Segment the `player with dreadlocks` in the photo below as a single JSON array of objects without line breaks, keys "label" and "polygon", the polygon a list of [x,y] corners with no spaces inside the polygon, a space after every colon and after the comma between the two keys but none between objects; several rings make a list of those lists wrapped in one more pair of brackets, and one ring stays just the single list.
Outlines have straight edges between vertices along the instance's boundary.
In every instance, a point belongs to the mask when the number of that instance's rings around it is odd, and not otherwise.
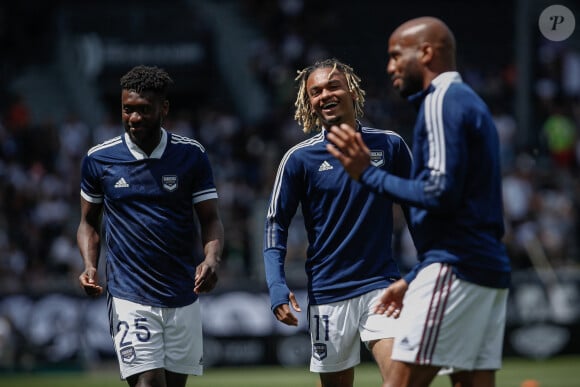
[{"label": "player with dreadlocks", "polygon": [[302,126],[305,133],[309,133],[313,130],[320,131],[323,125],[320,117],[316,113],[310,102],[309,96],[307,92],[307,80],[311,73],[320,68],[331,68],[333,73],[337,71],[341,72],[345,77],[348,90],[353,94],[354,113],[356,119],[360,119],[364,114],[363,110],[365,99],[365,92],[360,86],[361,79],[356,75],[351,67],[334,59],[326,59],[308,67],[298,72],[298,76],[294,79],[299,83],[299,89],[295,104],[296,109],[294,118]]},{"label": "player with dreadlocks", "polygon": [[308,322],[312,344],[311,371],[320,373],[321,386],[352,386],[354,381],[354,368],[360,361],[360,341],[365,343],[378,363],[383,380],[386,379],[394,333],[394,319],[381,317],[373,312],[376,304],[385,288],[401,276],[392,255],[391,239],[393,226],[393,202],[375,195],[351,179],[339,163],[326,149],[327,141],[326,136],[330,125],[348,123],[357,129],[370,145],[372,161],[375,166],[398,176],[408,176],[411,168],[411,154],[403,139],[393,132],[365,127],[357,120],[363,116],[364,92],[360,86],[360,79],[350,67],[335,59],[328,59],[314,64],[298,73],[299,90],[295,104],[296,108],[295,117],[306,133],[318,132],[287,151],[278,168],[265,223],[264,260],[272,310],[277,319],[287,325],[298,326],[298,319],[291,309],[302,311],[286,282],[284,268],[289,226],[300,204],[308,237],[308,245],[305,268],[308,281]]},{"label": "player with dreadlocks", "polygon": [[[101,218],[105,224],[108,307],[111,331],[122,377],[131,386],[164,387],[185,387],[188,374],[200,375],[202,371],[202,330],[198,294],[212,290],[216,283],[223,242],[223,227],[219,216],[216,190],[208,157],[202,145],[194,140],[171,133],[161,126],[169,111],[168,89],[173,82],[165,71],[156,67],[136,66],[121,78],[121,116],[126,132],[90,149],[82,161],[81,182],[81,218],[76,238],[86,268],[78,278],[87,295],[98,296],[103,292],[97,273],[100,250]],[[199,218],[200,231],[198,235],[194,214]],[[200,242],[204,252],[197,250]]]}]

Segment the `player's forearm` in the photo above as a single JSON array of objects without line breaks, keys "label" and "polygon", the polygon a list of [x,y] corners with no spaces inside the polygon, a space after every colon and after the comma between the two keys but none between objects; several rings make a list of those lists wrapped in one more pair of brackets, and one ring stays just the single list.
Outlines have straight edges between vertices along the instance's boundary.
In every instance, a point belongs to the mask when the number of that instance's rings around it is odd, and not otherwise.
[{"label": "player's forearm", "polygon": [[219,265],[221,261],[222,247],[222,242],[218,240],[214,240],[212,241],[208,241],[205,245],[204,250],[205,262],[209,264],[215,265]]},{"label": "player's forearm", "polygon": [[284,268],[285,264],[286,249],[273,248],[269,248],[264,250],[264,265],[266,281],[269,288],[271,288],[279,286],[286,287],[286,280]]},{"label": "player's forearm", "polygon": [[264,250],[264,261],[266,280],[268,286],[271,303],[272,312],[280,305],[284,304],[288,304],[290,291],[286,283],[284,268],[286,249],[281,249],[272,248]]},{"label": "player's forearm", "polygon": [[378,194],[385,195],[401,205],[406,205],[444,213],[454,211],[460,202],[457,198],[457,190],[450,190],[451,185],[445,175],[438,178],[434,178],[427,181],[416,179],[403,178],[389,173],[383,170],[371,166],[366,169],[360,177],[359,182]]},{"label": "player's forearm", "polygon": [[77,234],[77,244],[85,266],[85,268],[90,268],[92,267],[97,268],[100,255],[100,237],[99,233],[92,228],[87,225],[80,225]]},{"label": "player's forearm", "polygon": [[203,240],[205,260],[216,264],[220,264],[223,249],[224,237],[224,232],[222,223],[218,220],[216,220],[209,225],[205,230]]}]

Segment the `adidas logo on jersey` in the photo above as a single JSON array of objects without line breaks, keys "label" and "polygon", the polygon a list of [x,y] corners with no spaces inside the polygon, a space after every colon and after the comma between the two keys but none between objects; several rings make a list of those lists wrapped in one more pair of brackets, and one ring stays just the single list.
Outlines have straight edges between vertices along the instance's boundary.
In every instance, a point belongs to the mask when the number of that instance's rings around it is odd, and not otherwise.
[{"label": "adidas logo on jersey", "polygon": [[320,166],[318,170],[319,171],[325,171],[333,169],[332,165],[331,165],[325,160]]},{"label": "adidas logo on jersey", "polygon": [[129,185],[122,176],[115,184],[114,187],[117,188],[125,188],[129,187]]}]

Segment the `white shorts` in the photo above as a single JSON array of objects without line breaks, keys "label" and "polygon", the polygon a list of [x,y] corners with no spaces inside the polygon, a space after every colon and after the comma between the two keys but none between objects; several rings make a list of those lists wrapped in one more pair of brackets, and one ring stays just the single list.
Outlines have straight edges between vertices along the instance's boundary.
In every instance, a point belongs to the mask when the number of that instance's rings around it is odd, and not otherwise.
[{"label": "white shorts", "polygon": [[360,363],[360,344],[361,340],[366,343],[376,340],[395,337],[397,321],[392,318],[387,318],[383,315],[375,314],[374,309],[385,289],[378,289],[354,298],[324,305],[310,305],[309,310],[309,324],[312,346],[312,354],[310,366],[310,372],[336,372],[356,366]]},{"label": "white shorts", "polygon": [[458,279],[453,272],[451,265],[436,263],[423,268],[409,286],[405,296],[400,318],[400,334],[395,340],[393,348],[392,359],[415,364],[450,367],[455,371],[464,370],[495,370],[501,368],[503,341],[506,313],[508,290],[485,287]]},{"label": "white shorts", "polygon": [[177,373],[199,375],[203,374],[202,359],[203,350],[202,339],[202,329],[199,300],[185,307],[171,308],[152,307],[135,303],[110,296],[110,315],[111,331],[118,360],[122,379],[149,370],[161,368]]}]

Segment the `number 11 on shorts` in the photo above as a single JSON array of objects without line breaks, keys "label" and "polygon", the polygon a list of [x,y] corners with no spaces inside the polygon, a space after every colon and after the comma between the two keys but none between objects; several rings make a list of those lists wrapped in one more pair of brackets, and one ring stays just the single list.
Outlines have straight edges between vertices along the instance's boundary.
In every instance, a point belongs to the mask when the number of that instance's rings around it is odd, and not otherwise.
[{"label": "number 11 on shorts", "polygon": [[322,327],[324,331],[324,341],[328,341],[329,339],[329,316],[327,315],[315,315],[313,316],[316,321],[316,331],[315,340],[318,341],[320,340],[321,323],[322,323]]}]

